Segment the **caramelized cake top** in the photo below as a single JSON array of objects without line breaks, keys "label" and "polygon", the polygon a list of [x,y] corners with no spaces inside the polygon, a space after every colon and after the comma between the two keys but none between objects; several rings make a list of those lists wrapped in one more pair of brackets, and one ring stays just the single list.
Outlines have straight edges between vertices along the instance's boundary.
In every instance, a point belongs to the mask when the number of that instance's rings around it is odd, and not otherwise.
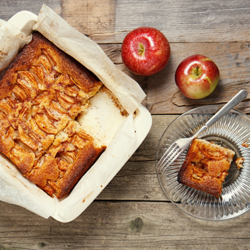
[{"label": "caramelized cake top", "polygon": [[179,182],[188,186],[208,193],[217,197],[221,194],[222,190],[222,184],[226,177],[235,153],[232,150],[222,147],[219,145],[200,139],[194,139],[187,154],[186,158],[178,174],[178,180]]},{"label": "caramelized cake top", "polygon": [[86,134],[76,121],[76,117],[89,106],[89,99],[95,95],[103,85],[96,76],[37,32],[34,31],[32,41],[24,47],[7,69],[0,74],[0,152],[6,156],[18,167],[22,174],[43,189],[50,195],[54,194],[59,198],[64,197],[92,164],[104,149],[94,137]]}]

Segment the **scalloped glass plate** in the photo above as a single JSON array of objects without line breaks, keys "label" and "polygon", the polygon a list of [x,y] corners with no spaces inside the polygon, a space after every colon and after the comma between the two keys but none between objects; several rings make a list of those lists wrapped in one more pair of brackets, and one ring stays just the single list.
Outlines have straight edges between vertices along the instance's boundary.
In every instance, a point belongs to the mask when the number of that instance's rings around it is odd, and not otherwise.
[{"label": "scalloped glass plate", "polygon": [[[156,171],[160,185],[166,195],[180,210],[189,215],[199,219],[210,220],[224,220],[236,217],[248,211],[250,207],[250,148],[241,145],[245,142],[250,143],[250,119],[244,114],[236,110],[232,110],[210,127],[198,136],[201,138],[231,149],[235,151],[235,159],[242,156],[244,159],[243,167],[239,170],[234,162],[231,165],[224,183],[221,196],[218,198],[195,189],[185,186],[177,181],[177,177],[179,170],[184,162],[187,151],[185,151],[161,174],[156,167]],[[180,138],[186,138],[191,136],[197,132],[221,107],[213,105],[211,106],[205,106],[193,109],[176,118],[167,128],[164,132],[159,142],[156,154],[156,166],[159,160],[164,153],[173,142]]]}]

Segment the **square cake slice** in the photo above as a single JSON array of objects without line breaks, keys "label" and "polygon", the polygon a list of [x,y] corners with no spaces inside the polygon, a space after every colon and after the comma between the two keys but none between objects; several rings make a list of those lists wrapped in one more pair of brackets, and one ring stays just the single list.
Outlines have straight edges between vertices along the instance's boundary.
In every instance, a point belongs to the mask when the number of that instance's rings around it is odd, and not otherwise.
[{"label": "square cake slice", "polygon": [[222,191],[222,185],[227,175],[233,159],[235,152],[229,149],[225,148],[221,146],[207,141],[202,139],[194,139],[192,142],[187,154],[186,158],[178,174],[178,182],[190,187],[197,189],[212,195],[216,197],[219,197]]}]

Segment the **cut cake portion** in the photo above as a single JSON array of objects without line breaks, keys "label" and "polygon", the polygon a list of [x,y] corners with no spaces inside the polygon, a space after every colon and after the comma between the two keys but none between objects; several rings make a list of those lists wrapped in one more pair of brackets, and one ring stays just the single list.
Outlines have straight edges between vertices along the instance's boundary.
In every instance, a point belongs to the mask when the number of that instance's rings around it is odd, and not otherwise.
[{"label": "cut cake portion", "polygon": [[192,142],[187,154],[186,158],[178,174],[178,182],[190,187],[197,189],[212,195],[216,197],[219,197],[222,191],[222,185],[227,175],[233,159],[235,152],[229,149],[225,148],[221,146],[207,141],[202,139],[194,139]]}]

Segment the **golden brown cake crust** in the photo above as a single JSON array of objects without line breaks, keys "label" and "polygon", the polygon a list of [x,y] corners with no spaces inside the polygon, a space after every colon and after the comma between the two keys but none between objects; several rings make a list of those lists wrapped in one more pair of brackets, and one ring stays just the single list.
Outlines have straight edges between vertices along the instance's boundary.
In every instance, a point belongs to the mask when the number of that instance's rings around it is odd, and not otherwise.
[{"label": "golden brown cake crust", "polygon": [[90,167],[94,163],[101,153],[105,150],[105,146],[96,146],[94,140],[90,135],[86,134],[82,128],[75,122],[71,121],[63,131],[63,135],[59,134],[47,152],[39,159],[38,164],[25,176],[31,181],[43,189],[50,195],[55,194],[59,199],[64,197],[74,186],[82,176]]},{"label": "golden brown cake crust", "polygon": [[14,163],[24,176],[51,195],[55,195],[59,198],[65,197],[81,177],[96,160],[105,148],[93,136],[86,134],[83,128],[75,121],[78,115],[88,107],[90,98],[94,96],[103,85],[96,76],[37,32],[34,31],[32,41],[22,49],[15,59],[0,75],[0,151]]},{"label": "golden brown cake crust", "polygon": [[190,147],[184,162],[178,174],[178,181],[183,184],[190,187],[197,189],[212,195],[216,197],[219,197],[222,191],[222,185],[227,175],[232,161],[235,153],[231,150],[209,142],[204,140],[198,139],[194,139]]},{"label": "golden brown cake crust", "polygon": [[[96,84],[100,82],[97,77],[88,70],[74,59],[62,51],[38,32],[33,32],[32,37],[32,41],[27,45],[25,45],[21,52],[17,56],[13,62],[1,73],[0,78],[0,99],[5,97],[10,94],[10,90],[15,86],[17,77],[17,71],[29,71],[31,66],[33,66],[34,62],[37,62],[38,58],[43,54],[47,57],[49,61],[48,68],[53,67],[58,72],[54,72],[54,74],[63,72],[64,74],[73,75],[74,79],[85,92],[90,93],[96,88]],[[48,63],[45,60],[44,64]],[[50,85],[50,82],[45,83]],[[43,59],[47,60],[46,58]],[[5,73],[8,72],[8,74]]]}]

